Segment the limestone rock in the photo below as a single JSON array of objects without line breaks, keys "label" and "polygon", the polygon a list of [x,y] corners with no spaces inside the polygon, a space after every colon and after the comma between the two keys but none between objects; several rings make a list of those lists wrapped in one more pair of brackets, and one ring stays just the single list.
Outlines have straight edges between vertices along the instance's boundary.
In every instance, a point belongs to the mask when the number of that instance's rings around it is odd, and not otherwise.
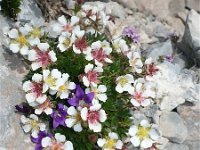
[{"label": "limestone rock", "polygon": [[162,150],[189,150],[189,147],[187,145],[183,144],[179,144],[171,143],[172,142],[168,143],[164,149]]},{"label": "limestone rock", "polygon": [[32,22],[34,24],[42,24],[44,22],[44,18],[42,17],[42,13],[38,6],[37,5],[35,1],[36,0],[23,0],[21,3],[20,10],[21,8],[21,10],[17,17],[17,20],[23,22]]},{"label": "limestone rock", "polygon": [[162,135],[167,138],[172,142],[179,143],[183,143],[187,137],[188,132],[187,128],[184,123],[180,116],[175,112],[163,112],[160,117],[160,130]]},{"label": "limestone rock", "polygon": [[200,141],[187,141],[183,143],[186,144],[187,144],[190,149],[191,150],[199,150],[200,146]]},{"label": "limestone rock", "polygon": [[193,9],[197,11],[200,11],[200,0],[186,0],[186,7],[191,8],[189,9]]},{"label": "limestone rock", "polygon": [[177,109],[178,112],[181,117],[184,121],[187,127],[189,132],[188,133],[187,140],[196,141],[196,140],[200,140],[200,136],[198,131],[200,131],[200,103],[198,103],[194,105],[184,104],[185,105],[180,105]]},{"label": "limestone rock", "polygon": [[131,9],[136,9],[137,8],[136,3],[134,0],[112,0],[117,2],[118,2],[118,3],[123,5],[123,6],[128,8]]},{"label": "limestone rock", "polygon": [[200,20],[200,16],[196,11],[192,10],[191,10],[188,15],[186,22],[186,26],[182,42],[181,43],[179,46],[180,48],[189,58],[194,59],[194,60],[200,67],[200,32],[199,28]]}]

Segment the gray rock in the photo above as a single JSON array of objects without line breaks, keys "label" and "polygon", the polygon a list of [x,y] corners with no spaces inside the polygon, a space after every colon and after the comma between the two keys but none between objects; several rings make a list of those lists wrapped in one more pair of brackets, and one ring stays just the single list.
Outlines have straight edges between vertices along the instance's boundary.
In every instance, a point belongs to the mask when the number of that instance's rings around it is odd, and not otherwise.
[{"label": "gray rock", "polygon": [[159,109],[160,108],[156,105],[151,105],[146,107],[142,110],[147,117],[152,117],[153,118],[156,113]]},{"label": "gray rock", "polygon": [[188,14],[186,22],[186,26],[182,42],[181,43],[179,46],[180,48],[189,58],[194,59],[194,60],[200,67],[200,32],[199,28],[200,20],[200,16],[196,11],[192,10]]},{"label": "gray rock", "polygon": [[22,62],[20,57],[18,57],[10,52],[10,51],[3,49],[2,45],[1,44],[6,44],[2,29],[5,27],[9,27],[12,23],[10,20],[0,15],[0,27],[1,25],[0,33],[0,149],[5,150],[14,150],[14,149],[18,150],[23,148],[24,146],[28,150],[32,150],[34,147],[30,140],[30,135],[25,135],[21,127],[20,126],[20,115],[16,114],[15,112],[15,108],[14,106],[24,101],[25,101],[24,93],[22,90],[22,79],[26,72],[25,66]]},{"label": "gray rock", "polygon": [[20,10],[21,8],[21,10],[17,17],[17,20],[23,22],[30,22],[30,21],[34,24],[40,24],[44,22],[44,18],[42,17],[42,13],[40,9],[37,5],[35,1],[36,0],[23,0],[21,3]]},{"label": "gray rock", "polygon": [[188,132],[187,128],[184,123],[180,116],[175,112],[163,112],[160,117],[160,130],[162,135],[167,138],[172,142],[179,143],[183,143],[185,140],[187,136]]},{"label": "gray rock", "polygon": [[187,145],[183,144],[179,144],[171,143],[172,142],[168,143],[164,149],[162,150],[189,150],[189,147]]},{"label": "gray rock", "polygon": [[199,150],[200,148],[200,141],[187,141],[183,143],[186,144],[187,144],[190,149],[188,150]]},{"label": "gray rock", "polygon": [[193,105],[192,106],[187,103],[186,104],[178,106],[177,110],[179,114],[184,121],[187,127],[189,132],[188,133],[187,140],[193,141],[200,140],[200,136],[199,132],[196,131],[200,131],[200,103],[195,103],[197,104]]},{"label": "gray rock", "polygon": [[112,0],[117,2],[118,2],[118,3],[123,5],[124,7],[135,10],[137,8],[136,4],[134,0]]},{"label": "gray rock", "polygon": [[197,11],[200,11],[200,0],[186,0],[186,7],[191,8],[189,9],[193,9]]},{"label": "gray rock", "polygon": [[155,60],[159,59],[160,56],[163,56],[172,55],[173,51],[173,47],[171,41],[166,41],[166,42],[155,44],[151,46],[152,47],[148,49],[144,52],[146,57],[153,57],[151,58]]}]

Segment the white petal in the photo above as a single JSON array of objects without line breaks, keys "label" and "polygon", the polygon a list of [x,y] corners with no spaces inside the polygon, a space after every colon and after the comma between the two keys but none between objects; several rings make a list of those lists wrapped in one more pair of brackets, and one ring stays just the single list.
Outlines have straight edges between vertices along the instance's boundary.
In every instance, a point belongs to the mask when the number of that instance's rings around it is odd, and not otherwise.
[{"label": "white petal", "polygon": [[67,92],[62,92],[60,96],[60,99],[65,99],[69,97],[69,93]]},{"label": "white petal", "polygon": [[104,103],[107,99],[107,95],[105,94],[98,94],[97,96],[99,100],[103,101]]},{"label": "white petal", "polygon": [[66,141],[68,142],[65,142],[64,146],[64,150],[74,150],[73,145],[70,141]]},{"label": "white petal", "polygon": [[8,32],[8,36],[11,38],[17,38],[18,36],[18,31],[15,29],[13,29]]},{"label": "white petal", "polygon": [[34,102],[36,98],[33,93],[27,93],[29,94],[25,94],[27,95],[25,96],[28,103],[30,103]]},{"label": "white petal", "polygon": [[55,135],[55,139],[59,142],[63,142],[67,139],[66,138],[65,136],[60,134],[61,133],[56,133]]},{"label": "white petal", "polygon": [[105,58],[105,62],[110,63],[114,62],[110,59],[108,58],[107,58]]},{"label": "white petal", "polygon": [[151,129],[149,133],[151,138],[154,140],[158,140],[159,136],[157,131],[155,129]]},{"label": "white petal", "polygon": [[42,76],[43,75],[36,73],[32,76],[32,80],[38,83],[41,81],[42,81]]},{"label": "white petal", "polygon": [[88,110],[85,106],[81,111],[81,117],[85,122],[87,120]]},{"label": "white petal", "polygon": [[72,106],[68,108],[67,111],[68,115],[75,116],[77,114],[77,110],[75,109],[76,108]]},{"label": "white petal", "polygon": [[89,81],[87,77],[85,76],[84,75],[82,79],[84,84],[86,87],[89,87],[90,82]]},{"label": "white petal", "polygon": [[118,139],[118,135],[116,133],[112,132],[111,132],[107,135],[112,139],[116,139],[117,140]]},{"label": "white petal", "polygon": [[62,25],[66,25],[67,23],[67,21],[64,15],[62,15],[62,16],[58,18],[58,20]]},{"label": "white petal", "polygon": [[39,97],[36,99],[36,103],[37,102],[40,104],[44,103],[46,101],[47,97],[46,95],[43,95]]},{"label": "white petal", "polygon": [[129,133],[130,136],[135,136],[138,131],[138,127],[136,126],[131,126],[128,133]]},{"label": "white petal", "polygon": [[42,113],[42,109],[35,109],[34,113],[35,111],[35,114],[40,115]]},{"label": "white petal", "polygon": [[70,82],[68,86],[69,89],[72,90],[76,88],[76,84],[74,82]]},{"label": "white petal", "polygon": [[150,127],[150,125],[148,121],[148,120],[143,119],[140,123],[141,126],[146,127]]},{"label": "white petal", "polygon": [[130,140],[134,147],[138,147],[140,145],[140,141],[139,137],[135,136],[130,139]]},{"label": "white petal", "polygon": [[116,144],[116,148],[118,149],[122,149],[123,144],[121,140],[118,140]]},{"label": "white petal", "polygon": [[31,61],[35,61],[37,58],[37,54],[35,50],[30,50],[28,54],[28,60]]},{"label": "white petal", "polygon": [[34,114],[31,114],[30,117],[32,119],[38,121],[38,116]]},{"label": "white petal", "polygon": [[89,122],[89,128],[95,132],[101,132],[102,126],[99,122],[97,122],[94,124],[93,124]]},{"label": "white petal", "polygon": [[27,46],[23,46],[20,50],[20,54],[25,55],[29,54],[28,53],[28,47]]},{"label": "white petal", "polygon": [[31,67],[33,71],[37,70],[38,68],[42,67],[40,63],[39,62],[35,62],[31,64]]},{"label": "white petal", "polygon": [[99,115],[100,119],[99,117],[100,122],[105,122],[105,121],[107,118],[107,116],[104,110],[101,109],[99,112],[100,117]]},{"label": "white petal", "polygon": [[84,72],[87,73],[91,70],[93,69],[94,65],[93,64],[89,64],[85,66]]},{"label": "white petal", "polygon": [[48,53],[52,62],[56,62],[57,60],[57,59],[56,55],[54,51],[51,51]]},{"label": "white petal", "polygon": [[144,148],[148,148],[152,146],[153,145],[153,141],[149,139],[144,139],[141,143],[141,147]]},{"label": "white petal", "polygon": [[25,81],[23,84],[23,90],[26,92],[32,89],[32,83],[29,81]]},{"label": "white petal", "polygon": [[46,125],[43,123],[42,123],[38,126],[40,127],[40,131],[44,131],[46,129]]},{"label": "white petal", "polygon": [[59,69],[53,69],[51,72],[52,77],[57,78],[55,79],[61,78],[61,72],[57,70]]},{"label": "white petal", "polygon": [[123,91],[123,89],[121,85],[119,84],[118,83],[115,89],[117,92],[122,93]]},{"label": "white petal", "polygon": [[43,111],[48,115],[52,114],[53,111],[52,108],[47,108]]},{"label": "white petal", "polygon": [[49,70],[43,70],[43,76],[44,80],[49,76],[50,72]]},{"label": "white petal", "polygon": [[30,119],[25,117],[23,114],[20,119],[23,125],[24,124],[25,124],[30,121]]},{"label": "white petal", "polygon": [[26,131],[26,133],[31,131],[31,129],[32,129],[30,124],[27,124],[23,126],[22,127],[24,131],[25,133]]},{"label": "white petal", "polygon": [[73,129],[75,130],[73,131],[80,132],[82,131],[82,127],[80,123],[79,123],[75,125],[74,125]]},{"label": "white petal", "polygon": [[99,85],[98,87],[98,91],[103,93],[107,91],[107,87],[104,85]]},{"label": "white petal", "polygon": [[76,16],[72,16],[71,19],[71,25],[73,25],[79,22],[79,18]]},{"label": "white petal", "polygon": [[50,137],[46,137],[42,139],[41,142],[42,147],[46,147],[50,146],[51,142],[51,138]]},{"label": "white petal", "polygon": [[71,118],[67,118],[65,121],[66,126],[70,128],[75,124],[76,120],[77,119]]},{"label": "white petal", "polygon": [[99,147],[103,147],[105,145],[106,141],[107,140],[101,138],[99,139],[98,139],[97,143]]},{"label": "white petal", "polygon": [[134,99],[131,99],[130,102],[131,102],[133,106],[139,107],[140,105],[140,103]]},{"label": "white petal", "polygon": [[144,108],[145,107],[151,104],[151,103],[150,99],[146,99],[142,101],[141,104]]},{"label": "white petal", "polygon": [[152,58],[149,58],[145,60],[145,64],[149,65],[150,64],[152,63]]},{"label": "white petal", "polygon": [[19,44],[10,44],[9,49],[14,53],[15,53],[19,52],[20,48],[19,49]]},{"label": "white petal", "polygon": [[49,48],[49,44],[47,43],[39,43],[38,46],[39,49],[43,51],[47,51]]}]

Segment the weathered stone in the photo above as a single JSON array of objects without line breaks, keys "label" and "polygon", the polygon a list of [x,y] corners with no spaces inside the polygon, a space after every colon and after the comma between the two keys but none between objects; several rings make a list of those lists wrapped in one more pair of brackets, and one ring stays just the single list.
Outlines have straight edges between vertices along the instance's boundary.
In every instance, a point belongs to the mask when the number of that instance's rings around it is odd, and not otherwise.
[{"label": "weathered stone", "polygon": [[200,11],[200,0],[186,0],[186,7],[191,8],[189,9],[193,9],[197,11]]},{"label": "weathered stone", "polygon": [[115,1],[121,4],[125,7],[129,8],[130,9],[136,9],[137,8],[136,4],[134,0],[112,0]]},{"label": "weathered stone", "polygon": [[189,147],[187,145],[183,144],[179,144],[171,143],[172,142],[168,143],[164,149],[162,150],[189,150]]},{"label": "weathered stone", "polygon": [[188,131],[183,121],[180,117],[176,112],[163,112],[160,117],[160,130],[162,135],[167,138],[172,142],[179,143],[183,143],[185,140],[187,136]]},{"label": "weathered stone", "polygon": [[[200,148],[200,141],[187,141],[183,143],[186,144],[187,144],[190,149],[191,150],[199,150]],[[197,132],[198,132],[198,131],[197,130]]]},{"label": "weathered stone", "polygon": [[152,45],[151,48],[147,49],[145,52],[146,57],[150,57],[155,60],[159,59],[160,56],[165,56],[170,55],[168,56],[172,55],[173,51],[173,47],[171,41],[166,41],[168,42],[165,42],[157,44]]},{"label": "weathered stone", "polygon": [[32,22],[34,24],[40,24],[44,22],[44,18],[42,17],[42,13],[38,6],[37,5],[35,1],[36,0],[23,0],[21,3],[20,10],[21,8],[21,10],[17,17],[17,20],[23,22]]},{"label": "weathered stone", "polygon": [[196,103],[195,105],[190,105],[186,103],[187,104],[181,105],[177,108],[177,110],[178,112],[181,117],[184,121],[187,127],[189,132],[188,133],[187,140],[193,141],[200,140],[200,136],[199,132],[196,131],[200,131],[200,103]]},{"label": "weathered stone", "polygon": [[186,23],[186,26],[182,42],[181,43],[179,46],[180,48],[189,58],[194,59],[194,60],[200,67],[200,32],[199,28],[200,22],[200,16],[196,11],[192,10],[191,10],[188,15]]},{"label": "weathered stone", "polygon": [[[4,43],[5,37],[3,36],[3,32],[4,31],[0,30],[0,144],[0,149],[5,150],[12,150],[14,149],[19,150],[25,148],[28,150],[32,150],[34,146],[31,144],[30,137],[29,135],[25,135],[21,127],[20,126],[20,117],[19,115],[15,113],[15,108],[14,106],[20,103],[25,100],[24,96],[24,92],[22,90],[22,85],[21,83],[24,75],[26,71],[25,66],[20,59],[20,58],[13,54],[12,55],[10,51],[3,49],[3,48],[1,44],[6,44]],[[7,19],[3,17],[0,14],[0,23],[1,29],[8,26],[12,22]]]}]

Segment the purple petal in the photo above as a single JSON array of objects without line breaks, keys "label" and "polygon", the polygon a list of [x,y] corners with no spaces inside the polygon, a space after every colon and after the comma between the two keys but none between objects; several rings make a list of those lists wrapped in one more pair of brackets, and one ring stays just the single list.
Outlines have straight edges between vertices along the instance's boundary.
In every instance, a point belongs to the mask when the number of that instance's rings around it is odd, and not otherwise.
[{"label": "purple petal", "polygon": [[92,93],[85,94],[84,101],[88,104],[92,104],[92,101],[94,97],[94,92],[90,92]]},{"label": "purple petal", "polygon": [[77,98],[82,99],[83,98],[85,93],[84,92],[82,88],[78,85],[76,87],[76,96]]},{"label": "purple petal", "polygon": [[15,107],[17,111],[25,114],[31,113],[29,112],[31,111],[29,106],[25,103],[21,103],[23,104],[16,105]]},{"label": "purple petal", "polygon": [[58,127],[59,126],[59,122],[57,122],[54,118],[53,123],[53,127],[54,129]]},{"label": "purple petal", "polygon": [[64,105],[61,103],[58,104],[58,109],[64,109]]},{"label": "purple petal", "polygon": [[79,99],[75,97],[73,98],[68,100],[68,103],[72,106],[78,106],[79,104]]},{"label": "purple petal", "polygon": [[36,150],[43,150],[43,148],[41,144],[36,144],[35,149]]}]

